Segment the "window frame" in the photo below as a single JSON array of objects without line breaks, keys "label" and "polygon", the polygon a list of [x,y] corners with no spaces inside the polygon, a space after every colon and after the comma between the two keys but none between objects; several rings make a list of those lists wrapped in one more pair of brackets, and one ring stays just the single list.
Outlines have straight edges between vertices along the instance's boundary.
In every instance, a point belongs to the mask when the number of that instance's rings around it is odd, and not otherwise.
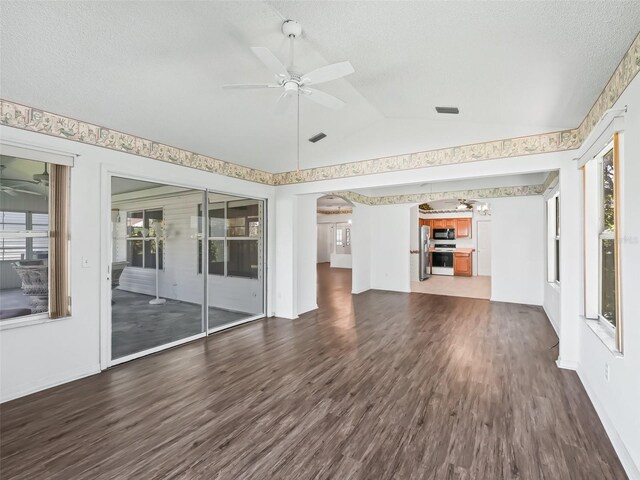
[{"label": "window frame", "polygon": [[560,202],[561,202],[559,189],[556,188],[554,193],[546,199],[547,223],[547,283],[560,287],[561,283],[560,274],[560,254],[561,242],[560,209]]},{"label": "window frame", "polygon": [[[243,198],[231,200],[223,200],[209,204],[206,212],[207,220],[210,220],[209,213],[214,205],[224,204],[224,213],[223,220],[224,224],[223,235],[210,236],[210,226],[204,236],[204,225],[210,222],[200,222],[200,232],[197,239],[196,244],[198,259],[201,254],[204,254],[203,246],[200,242],[205,242],[208,250],[210,241],[221,241],[223,246],[223,273],[210,273],[208,261],[206,267],[208,275],[216,276],[226,278],[244,278],[254,280],[260,280],[260,252],[259,254],[261,240],[264,242],[263,236],[264,232],[264,210],[262,223],[260,220],[260,215],[261,201],[264,209],[264,200],[249,198]],[[229,246],[230,242],[242,242],[251,241],[255,242],[258,249],[256,276],[229,274]],[[250,233],[253,228],[257,228],[257,236],[228,236],[229,204],[237,201],[250,201],[254,202],[258,209],[258,214],[245,217],[247,223],[246,227]],[[204,268],[204,261],[197,261],[197,275],[203,274]],[[205,212],[202,204],[198,204],[196,208],[197,210],[197,215],[202,215],[203,221]]]},{"label": "window frame", "polygon": [[[584,215],[584,245],[585,253],[584,262],[585,276],[584,315],[587,323],[614,355],[619,356],[624,355],[621,268],[621,232],[623,228],[621,224],[621,198],[620,193],[624,187],[621,181],[624,157],[622,130],[614,130],[603,145],[583,166],[584,193],[583,197]],[[603,297],[603,266],[602,243],[606,240],[613,241],[614,265],[614,285],[613,300],[615,304],[615,326],[602,315]],[[613,167],[613,225],[610,229],[605,228],[604,219],[605,210],[604,197],[605,193],[603,181],[604,180],[603,159],[611,150]]]},{"label": "window frame", "polygon": [[[69,168],[66,178],[64,191],[67,199],[66,208],[57,212],[58,215],[63,215],[64,222],[71,223],[71,208],[69,200],[71,193],[71,180],[76,154],[45,149],[5,139],[0,142],[0,154],[35,162],[46,164],[51,175],[54,166],[64,166]],[[62,236],[66,241],[67,261],[56,261],[55,269],[64,269],[64,276],[66,280],[66,286],[61,288],[66,294],[66,312],[52,316],[52,308],[51,289],[56,290],[52,281],[52,264],[48,269],[48,280],[49,296],[47,310],[27,315],[0,320],[0,330],[11,329],[64,320],[72,317],[72,283],[71,266],[69,260],[72,242],[69,231]],[[52,226],[51,222],[52,210],[50,189],[47,211],[48,224],[46,231],[12,232],[5,231],[5,237],[15,236],[35,238],[48,238],[47,251],[50,263],[51,259]],[[42,212],[31,212],[31,226],[33,226],[33,213],[39,214]],[[25,256],[27,251],[28,245],[25,249]],[[31,248],[34,248],[30,239]],[[17,260],[6,260],[12,262]]]},{"label": "window frame", "polygon": [[[602,264],[603,260],[602,256],[603,240],[610,240],[614,242],[615,270],[615,278],[618,273],[618,242],[616,242],[617,208],[617,170],[618,166],[616,160],[615,142],[612,139],[593,160],[597,162],[598,176],[598,187],[597,191],[598,199],[598,263],[598,320],[600,324],[615,335],[619,319],[618,306],[618,302],[616,298],[616,325],[614,325],[602,315],[603,271]],[[612,152],[614,173],[613,198],[613,203],[614,229],[608,229],[605,227],[604,214],[604,174],[603,170],[604,158],[609,152]],[[616,278],[614,288],[614,296],[617,296],[617,291],[619,287],[618,282]]]},{"label": "window frame", "polygon": [[[157,266],[146,266],[146,250],[145,246],[147,242],[152,241],[146,239],[155,237],[156,236],[130,236],[128,222],[129,218],[129,214],[134,213],[142,212],[142,216],[143,228],[150,229],[147,225],[147,212],[152,211],[162,211],[162,221],[165,222],[165,211],[163,206],[159,207],[151,207],[140,209],[127,210],[124,212],[127,223],[125,226],[126,230],[125,242],[125,251],[126,261],[130,264],[127,268],[133,268],[147,270],[155,270]],[[143,241],[142,258],[142,266],[132,266],[129,256],[129,241]],[[161,271],[165,271],[165,239],[163,238],[158,241],[159,246],[159,250],[161,250],[162,266],[158,269]],[[159,257],[156,251],[156,263]]]}]

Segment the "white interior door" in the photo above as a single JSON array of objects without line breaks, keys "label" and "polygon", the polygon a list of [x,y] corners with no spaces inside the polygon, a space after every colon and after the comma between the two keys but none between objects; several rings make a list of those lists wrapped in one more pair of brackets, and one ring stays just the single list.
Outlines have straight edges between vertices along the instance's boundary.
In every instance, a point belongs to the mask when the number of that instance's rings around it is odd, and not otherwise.
[{"label": "white interior door", "polygon": [[478,221],[477,224],[477,274],[480,276],[491,276],[491,221]]}]

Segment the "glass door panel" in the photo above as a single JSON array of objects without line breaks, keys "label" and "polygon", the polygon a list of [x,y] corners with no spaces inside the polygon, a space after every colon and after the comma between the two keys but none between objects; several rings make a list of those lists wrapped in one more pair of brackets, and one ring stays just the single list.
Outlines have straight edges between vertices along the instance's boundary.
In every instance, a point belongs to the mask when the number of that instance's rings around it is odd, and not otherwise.
[{"label": "glass door panel", "polygon": [[123,178],[112,177],[112,262],[111,267],[112,291],[111,340],[112,360],[131,358],[204,333],[203,308],[205,284],[202,274],[202,227],[201,206],[206,194],[202,191]]},{"label": "glass door panel", "polygon": [[222,195],[209,192],[208,197],[209,242],[208,263],[209,267],[208,286],[208,326],[210,330],[220,329],[246,320],[264,315],[264,230],[264,201]]}]

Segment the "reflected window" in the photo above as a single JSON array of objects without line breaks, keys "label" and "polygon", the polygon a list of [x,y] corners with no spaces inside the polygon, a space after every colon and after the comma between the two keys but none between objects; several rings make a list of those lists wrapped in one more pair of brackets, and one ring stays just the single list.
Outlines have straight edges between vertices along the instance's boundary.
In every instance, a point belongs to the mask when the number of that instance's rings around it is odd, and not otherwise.
[{"label": "reflected window", "polygon": [[[259,278],[259,257],[260,241],[262,233],[261,226],[261,210],[258,201],[245,199],[222,202],[210,203],[209,208],[208,264],[208,274],[234,277]],[[197,243],[198,253],[198,273],[202,273],[202,242],[200,238]],[[202,205],[198,205],[198,215],[202,215]]]},{"label": "reflected window", "polygon": [[156,258],[159,258],[159,268],[163,270],[163,239],[158,239],[157,246],[158,252],[156,252],[156,242],[154,237],[162,237],[162,224],[164,217],[163,209],[150,209],[146,210],[132,211],[127,212],[127,261],[130,267],[134,267],[156,269]]}]

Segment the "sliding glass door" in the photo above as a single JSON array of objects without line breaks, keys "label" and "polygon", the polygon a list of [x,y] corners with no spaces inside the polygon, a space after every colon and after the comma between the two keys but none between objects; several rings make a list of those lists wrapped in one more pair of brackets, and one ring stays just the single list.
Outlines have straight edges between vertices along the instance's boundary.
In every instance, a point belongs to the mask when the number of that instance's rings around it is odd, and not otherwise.
[{"label": "sliding glass door", "polygon": [[209,192],[208,197],[208,276],[207,280],[208,292],[208,327],[211,332],[258,317],[264,316],[264,298],[265,288],[264,277],[264,201],[260,200],[233,197]]},{"label": "sliding glass door", "polygon": [[111,360],[123,360],[204,334],[204,284],[197,274],[198,258],[193,253],[193,246],[198,234],[198,226],[203,222],[195,208],[205,196],[202,191],[123,178],[112,177],[112,252],[111,275],[112,294],[111,309]]},{"label": "sliding glass door", "polygon": [[110,267],[112,292],[111,307],[111,364],[118,363],[199,337],[206,334],[264,316],[265,309],[264,234],[264,201],[112,176],[111,217],[112,260]]}]

